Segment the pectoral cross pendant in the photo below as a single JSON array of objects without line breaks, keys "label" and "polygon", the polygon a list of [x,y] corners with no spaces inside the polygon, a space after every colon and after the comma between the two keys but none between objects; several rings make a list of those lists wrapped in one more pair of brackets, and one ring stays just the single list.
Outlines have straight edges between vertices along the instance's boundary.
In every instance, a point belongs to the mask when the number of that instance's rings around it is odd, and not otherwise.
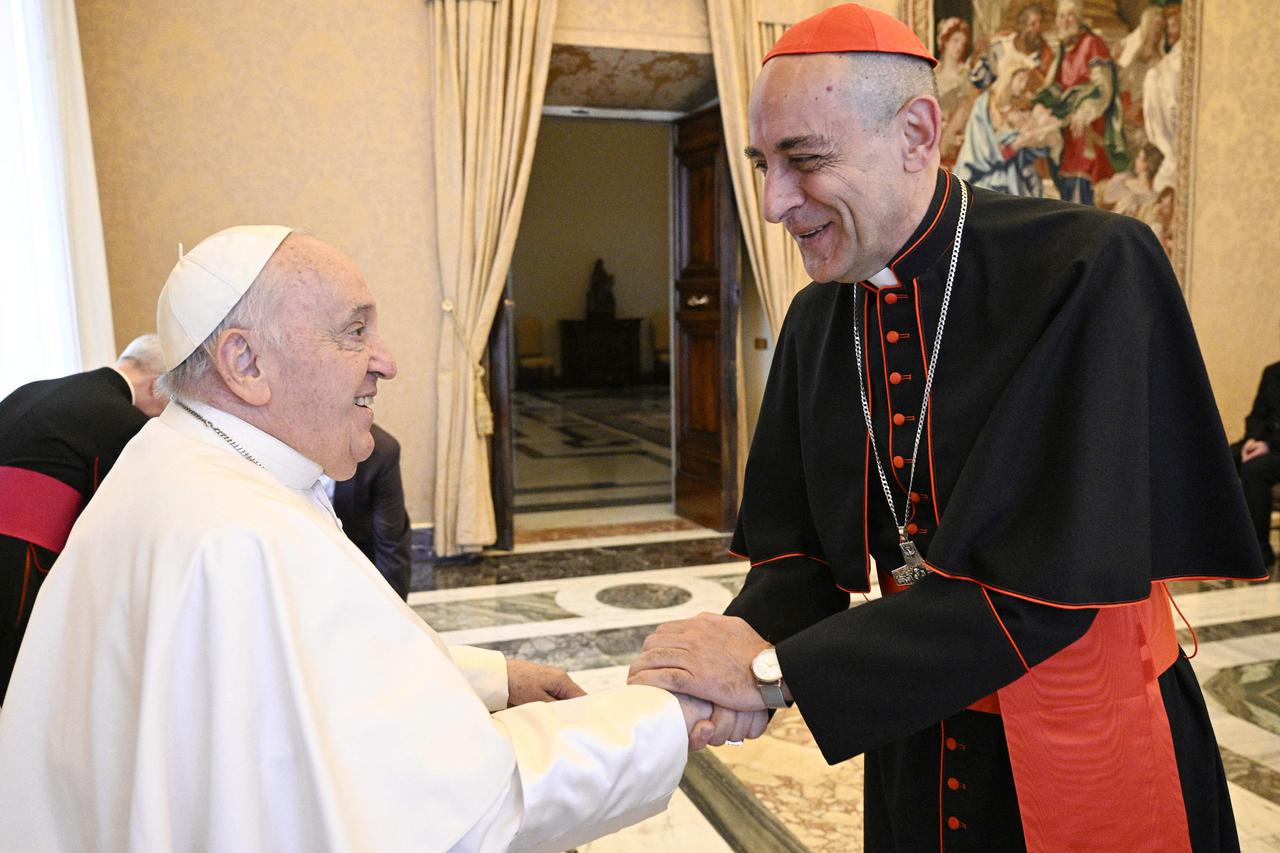
[{"label": "pectoral cross pendant", "polygon": [[899,541],[899,546],[905,560],[904,564],[891,572],[894,581],[901,586],[909,586],[926,576],[928,572],[916,546],[909,538],[904,537]]}]

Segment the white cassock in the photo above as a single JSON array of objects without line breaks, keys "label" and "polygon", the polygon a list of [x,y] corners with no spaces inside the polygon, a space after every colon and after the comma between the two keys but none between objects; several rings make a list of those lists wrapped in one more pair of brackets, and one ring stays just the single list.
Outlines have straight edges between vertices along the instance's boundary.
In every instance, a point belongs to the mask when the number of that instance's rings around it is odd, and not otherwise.
[{"label": "white cassock", "polygon": [[318,482],[321,468],[274,438],[219,410],[193,405],[262,464],[254,465],[188,413],[172,404],[133,439],[79,520],[38,598],[0,718],[0,851],[197,851],[318,853],[324,851],[562,850],[663,810],[686,762],[686,731],[677,700],[665,691],[635,686],[571,700],[508,708],[505,659],[497,652],[445,645],[402,601],[340,529]]}]

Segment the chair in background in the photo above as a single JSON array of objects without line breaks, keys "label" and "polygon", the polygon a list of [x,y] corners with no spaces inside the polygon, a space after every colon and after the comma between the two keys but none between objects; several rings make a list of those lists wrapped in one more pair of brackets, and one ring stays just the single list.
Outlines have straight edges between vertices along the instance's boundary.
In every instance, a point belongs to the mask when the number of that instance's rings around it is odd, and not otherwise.
[{"label": "chair in background", "polygon": [[650,326],[654,361],[653,368],[655,381],[666,382],[670,381],[670,322],[668,313],[655,313],[650,316]]},{"label": "chair in background", "polygon": [[537,317],[525,315],[515,320],[515,336],[517,360],[517,387],[523,388],[534,387],[545,387],[553,382],[555,375],[554,361],[543,354],[543,343],[541,322]]}]

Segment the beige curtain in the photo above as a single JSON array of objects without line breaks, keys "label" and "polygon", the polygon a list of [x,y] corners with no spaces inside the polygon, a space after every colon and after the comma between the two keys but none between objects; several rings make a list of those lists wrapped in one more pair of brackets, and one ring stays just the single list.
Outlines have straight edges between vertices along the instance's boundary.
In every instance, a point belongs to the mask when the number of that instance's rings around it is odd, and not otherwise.
[{"label": "beige curtain", "polygon": [[[762,216],[761,183],[742,152],[749,143],[748,114],[749,95],[764,55],[785,30],[786,24],[762,19],[762,0],[707,0],[709,26],[730,172],[745,243],[768,323],[776,337],[792,297],[809,281],[795,243],[780,225],[767,223]],[[772,9],[763,12],[776,19]]]},{"label": "beige curtain", "polygon": [[525,199],[546,84],[557,0],[428,0],[433,57],[428,85],[433,129],[432,158],[434,185],[436,273],[440,284],[442,319],[437,368],[437,401],[433,416],[437,421],[434,546],[437,554],[450,555],[491,544],[497,538],[489,481],[488,437],[492,432],[492,417],[480,363],[514,248]]}]

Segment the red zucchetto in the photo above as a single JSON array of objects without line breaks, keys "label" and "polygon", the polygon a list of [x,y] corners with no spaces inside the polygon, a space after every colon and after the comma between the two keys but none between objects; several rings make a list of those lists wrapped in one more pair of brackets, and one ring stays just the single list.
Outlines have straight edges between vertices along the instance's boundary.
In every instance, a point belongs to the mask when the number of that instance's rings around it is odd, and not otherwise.
[{"label": "red zucchetto", "polygon": [[936,66],[937,62],[910,28],[893,16],[852,3],[845,3],[825,10],[798,22],[788,29],[765,56],[762,65],[778,55],[855,52],[897,53],[921,58]]}]

